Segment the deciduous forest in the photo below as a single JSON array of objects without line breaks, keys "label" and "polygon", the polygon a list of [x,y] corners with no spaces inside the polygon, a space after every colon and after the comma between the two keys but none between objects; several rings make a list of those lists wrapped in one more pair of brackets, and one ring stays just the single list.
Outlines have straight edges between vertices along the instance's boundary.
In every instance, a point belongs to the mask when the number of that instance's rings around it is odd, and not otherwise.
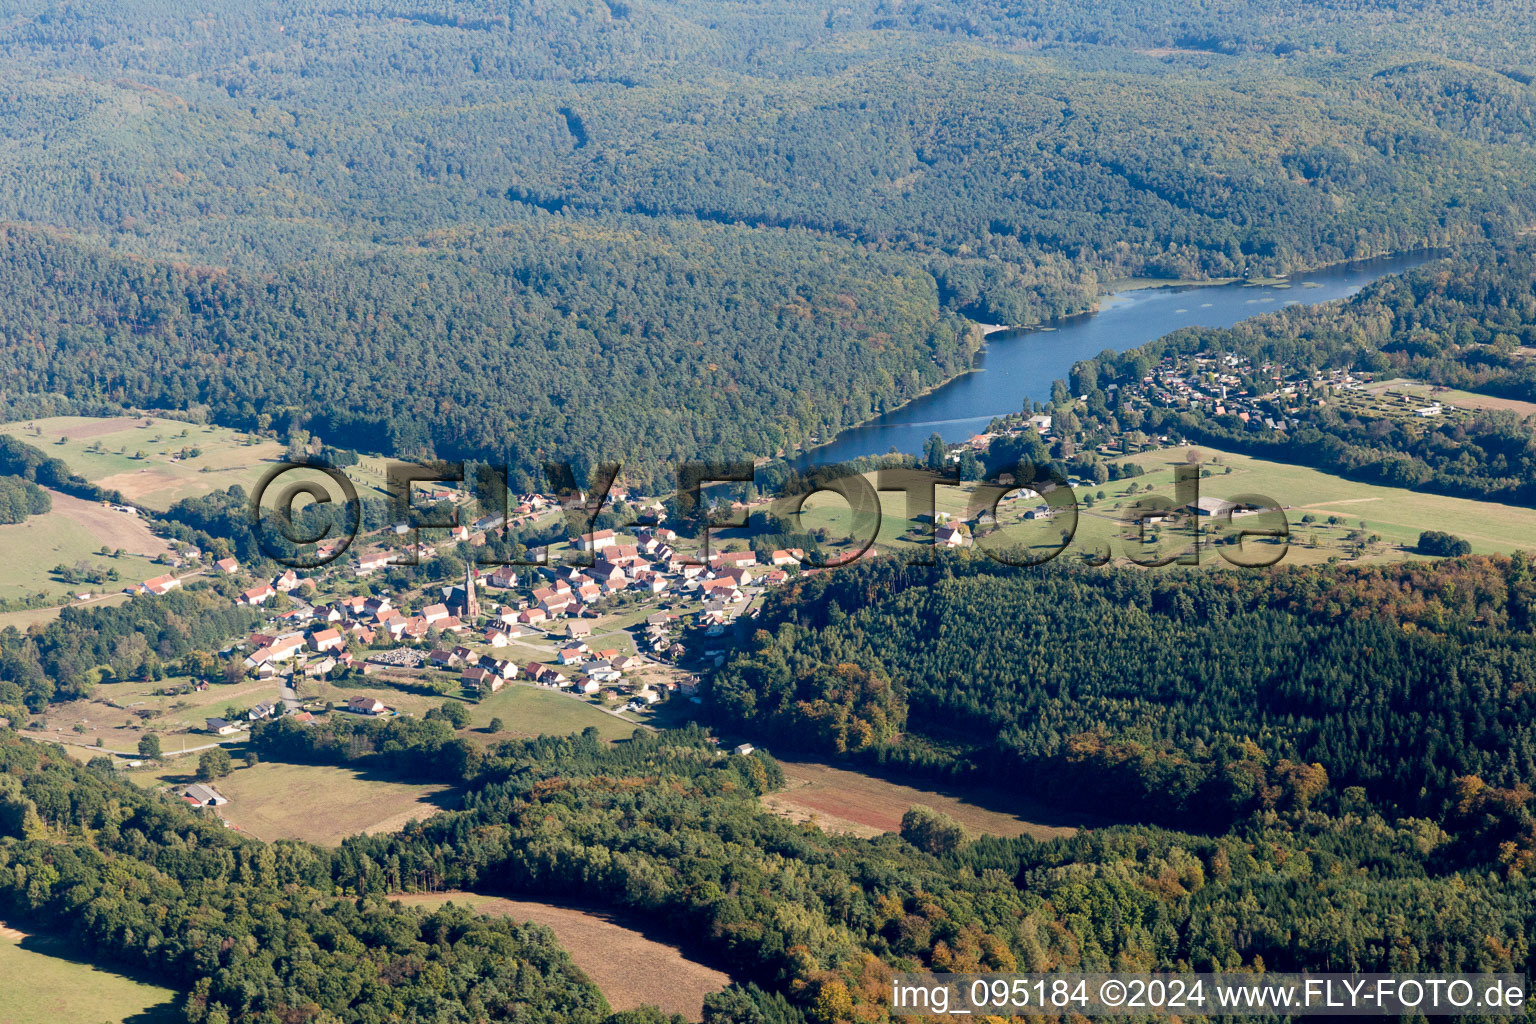
[{"label": "deciduous forest", "polygon": [[967,367],[978,340],[960,317],[1022,325],[1090,307],[1106,278],[1264,275],[1391,251],[1512,236],[1532,220],[1532,39],[1525,5],[1460,4],[1457,14],[1365,2],[1163,5],[1128,12],[1119,4],[845,4],[830,12],[806,3],[525,3],[247,4],[209,11],[163,0],[22,6],[0,31],[9,88],[0,105],[0,292],[9,313],[0,340],[4,396],[200,410],[234,426],[307,429],[339,445],[406,454],[505,456],[527,474],[546,456],[625,461],[644,485],[677,458],[767,456],[900,403]]},{"label": "deciduous forest", "polygon": [[[959,460],[967,479],[1025,460],[1102,483],[1144,471],[1133,459],[1149,435],[1202,441],[1383,483],[1536,506],[1533,425],[1511,410],[1405,423],[1314,402],[1262,427],[1278,367],[1388,375],[1535,403],[1536,0],[926,0],[253,0],[17,0],[0,21],[0,397],[9,419],[152,409],[278,438],[306,436],[326,458],[463,456],[510,464],[512,491],[540,490],[546,461],[621,462],[632,495],[671,494],[679,460],[760,460],[763,486],[792,477],[788,456],[969,371],[991,324],[1032,325],[1091,309],[1113,282],[1269,278],[1355,258],[1433,249],[1443,256],[1335,305],[1293,310],[1081,362],[1053,397],[1054,435],[1021,430]],[[652,1009],[616,1013],[546,929],[456,909],[407,908],[394,895],[459,890],[584,905],[701,945],[734,982],[704,1002],[703,1024],[883,1024],[893,972],[1097,970],[1536,971],[1536,566],[1529,555],[1473,557],[1453,524],[1425,524],[1411,563],[1236,572],[1004,565],[962,550],[925,567],[886,556],[788,579],[715,634],[730,651],[674,728],[516,740],[456,727],[445,712],[260,721],[247,737],[251,763],[318,764],[451,789],[455,809],[332,848],[252,838],[82,746],[89,762],[17,732],[104,681],[243,676],[238,642],[279,610],[235,606],[236,572],[0,632],[0,918],[67,938],[82,955],[175,986],[188,1024],[681,1024]],[[930,788],[999,783],[1100,812],[1093,828],[1050,840],[977,835],[933,811],[909,810],[899,831],[861,839],[771,813],[762,799],[788,783],[772,753],[806,753]],[[154,527],[261,580],[273,566],[250,537],[246,490],[177,491]],[[1136,406],[1127,395],[1162,360],[1231,355],[1259,417]],[[0,435],[0,524],[47,510],[47,488],[94,501],[112,497],[39,449]],[[395,595],[462,573],[464,550],[443,550],[420,567],[324,585]],[[755,510],[753,545],[815,549],[824,539]],[[552,539],[555,519],[491,542],[503,554]],[[699,502],[666,507],[685,534],[712,514]],[[921,463],[942,470],[952,454],[936,434]],[[360,513],[375,528],[391,513],[371,498]]]}]

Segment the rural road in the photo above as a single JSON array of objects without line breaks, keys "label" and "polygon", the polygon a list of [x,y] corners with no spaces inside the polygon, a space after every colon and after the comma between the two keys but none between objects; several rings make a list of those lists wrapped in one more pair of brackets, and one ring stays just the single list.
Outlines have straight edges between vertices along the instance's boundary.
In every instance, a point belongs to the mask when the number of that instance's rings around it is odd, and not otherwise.
[{"label": "rural road", "polygon": [[[22,730],[21,734],[41,742],[53,742],[125,757],[133,757],[138,756],[136,751],[123,751],[102,747],[98,748],[92,743],[86,743],[58,734],[34,730]],[[161,761],[210,749],[224,745],[224,740],[173,750],[162,750]]]}]

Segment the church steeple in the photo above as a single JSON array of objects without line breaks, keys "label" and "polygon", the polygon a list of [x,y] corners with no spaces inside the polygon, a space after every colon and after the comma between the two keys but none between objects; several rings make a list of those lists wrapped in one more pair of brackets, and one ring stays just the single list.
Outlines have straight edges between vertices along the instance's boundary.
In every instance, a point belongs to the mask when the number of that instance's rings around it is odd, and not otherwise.
[{"label": "church steeple", "polygon": [[464,583],[465,600],[461,618],[468,622],[472,623],[479,618],[480,612],[475,577],[475,571],[473,565],[466,565],[466,571]]}]

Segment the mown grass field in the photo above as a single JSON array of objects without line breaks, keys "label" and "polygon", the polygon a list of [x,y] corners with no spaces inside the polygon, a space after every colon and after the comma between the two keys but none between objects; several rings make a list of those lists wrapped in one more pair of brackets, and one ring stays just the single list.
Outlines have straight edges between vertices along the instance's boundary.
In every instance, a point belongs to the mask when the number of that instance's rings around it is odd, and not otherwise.
[{"label": "mown grass field", "polygon": [[[0,430],[66,462],[75,473],[150,509],[163,510],[179,500],[239,485],[250,491],[273,462],[284,456],[285,446],[275,440],[219,426],[193,424],[154,416],[97,418],[67,416],[0,424]],[[360,490],[382,491],[386,483],[382,461],[368,458],[345,471]],[[176,458],[184,449],[195,449],[201,453],[191,458]]]},{"label": "mown grass field", "polygon": [[[97,594],[114,592],[169,571],[167,566],[155,564],[152,557],[169,551],[168,543],[152,534],[140,518],[57,492],[50,492],[54,507],[49,512],[26,519],[21,523],[0,525],[0,555],[4,561],[0,573],[0,598],[14,599],[39,594],[63,604],[82,591]],[[52,571],[57,566],[77,567],[81,562],[100,569],[116,569],[120,579],[99,584],[66,582]],[[120,558],[99,554],[104,546],[114,551],[120,548],[125,552]],[[38,611],[27,621],[38,621]]]},{"label": "mown grass field", "polygon": [[[1222,465],[1213,467],[1218,475],[1201,481],[1201,493],[1221,497],[1254,492],[1271,497],[1286,507],[1294,531],[1303,515],[1312,514],[1325,522],[1329,515],[1342,517],[1346,523],[1319,532],[1356,528],[1363,521],[1366,529],[1394,545],[1415,545],[1421,530],[1445,530],[1467,539],[1477,553],[1490,553],[1536,548],[1536,510],[1496,503],[1443,496],[1350,481],[1312,469],[1263,460],[1200,446],[1196,448],[1208,464],[1212,457],[1219,457]],[[1185,459],[1188,449],[1164,449],[1131,457],[1149,471],[1142,480],[1171,495],[1174,466]],[[1373,558],[1409,558],[1406,551],[1380,550]],[[1294,546],[1287,559],[1302,552]],[[1233,468],[1230,475],[1224,474],[1225,466]]]},{"label": "mown grass field", "polygon": [[[628,739],[638,726],[601,711],[584,698],[552,690],[513,683],[470,706],[470,732],[488,742],[506,739],[577,733],[590,726],[596,728],[603,739],[611,741]],[[503,729],[498,733],[485,732],[492,717],[502,719]]]},{"label": "mown grass field", "polygon": [[[180,499],[239,484],[248,488],[259,477],[263,464],[279,456],[284,448],[277,441],[260,438],[227,428],[194,424],[151,416],[106,418],[56,417],[2,424],[0,430],[66,462],[75,473],[147,507],[162,510]],[[194,447],[202,453],[194,458],[173,460],[173,456]]]},{"label": "mown grass field", "polygon": [[678,947],[651,938],[607,915],[535,901],[506,899],[462,892],[411,894],[397,897],[409,905],[435,907],[451,902],[491,915],[503,915],[548,927],[579,968],[590,978],[615,1010],[625,1010],[648,1004],[695,1021],[702,1017],[703,997],[730,985],[731,977],[685,955]]},{"label": "mown grass field", "polygon": [[[187,682],[183,677],[173,677],[154,683],[139,681],[97,683],[91,698],[50,705],[42,716],[47,729],[30,731],[34,737],[86,746],[87,757],[99,738],[102,752],[134,754],[140,738],[147,732],[159,733],[166,757],[176,756],[183,748],[192,748],[215,742],[216,738],[201,731],[207,717],[221,716],[229,705],[245,710],[257,704],[273,702],[278,698],[277,682],[248,679],[229,685],[215,684],[204,691],[178,695],[159,695],[153,691]],[[139,715],[141,711],[153,712],[149,718]]]},{"label": "mown grass field", "polygon": [[1366,389],[1369,398],[1354,398],[1353,402],[1360,408],[1373,408],[1379,413],[1384,411],[1405,417],[1412,406],[1438,402],[1464,410],[1507,410],[1524,417],[1536,414],[1536,403],[1481,394],[1399,378],[1378,382]]},{"label": "mown grass field", "polygon": [[176,1024],[184,1019],[178,1008],[179,997],[173,990],[130,978],[80,960],[68,944],[58,940],[29,936],[0,924],[0,1024]]},{"label": "mown grass field", "polygon": [[[366,677],[368,685],[356,685],[360,680],[306,681],[300,685],[301,696],[342,706],[351,696],[372,696],[397,711],[419,717],[449,701],[465,704],[470,714],[470,726],[460,734],[478,744],[487,745],[505,739],[577,733],[592,725],[605,740],[628,739],[636,725],[607,714],[586,698],[513,681],[477,702],[463,698],[458,672],[429,669],[410,675],[411,681],[435,681],[449,688],[440,695],[391,685],[387,676]],[[492,718],[502,718],[503,730],[493,734],[486,729]]]},{"label": "mown grass field", "polygon": [[[347,836],[396,831],[413,819],[423,820],[455,804],[452,791],[445,786],[416,784],[375,777],[341,767],[264,762],[251,767],[240,767],[213,785],[231,801],[217,809],[219,814],[240,829],[268,842],[282,837],[335,847]],[[183,785],[194,780],[189,774],[171,776],[163,773],[149,779]],[[183,772],[196,766],[182,765]]]},{"label": "mown grass field", "polygon": [[959,822],[969,833],[1014,837],[1025,834],[1042,840],[1071,834],[1090,819],[1043,806],[1030,806],[1017,813],[993,809],[1004,806],[1019,807],[1019,795],[999,792],[952,793],[906,786],[824,763],[780,761],[787,783],[785,790],[762,797],[763,806],[792,820],[812,822],[825,831],[854,834],[867,838],[899,830],[901,818],[912,806],[921,804],[943,813]]}]

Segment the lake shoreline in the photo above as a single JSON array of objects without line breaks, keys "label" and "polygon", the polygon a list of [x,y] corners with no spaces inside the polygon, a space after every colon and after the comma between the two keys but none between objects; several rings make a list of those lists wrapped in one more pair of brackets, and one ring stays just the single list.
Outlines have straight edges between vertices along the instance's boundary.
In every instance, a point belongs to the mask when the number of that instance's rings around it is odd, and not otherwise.
[{"label": "lake shoreline", "polygon": [[[880,457],[894,448],[898,454],[914,455],[920,450],[923,438],[911,438],[875,447],[873,443],[862,444],[862,450],[828,459],[816,459],[817,454],[853,444],[857,435],[886,429],[898,433],[913,433],[913,428],[968,422],[976,430],[984,429],[986,421],[1019,412],[1022,399],[1011,408],[979,413],[970,408],[956,418],[941,417],[915,424],[892,422],[892,418],[988,369],[1007,375],[1009,369],[984,363],[996,340],[1011,343],[1028,335],[1060,335],[1065,329],[1082,328],[1104,315],[1117,313],[1137,302],[1158,302],[1186,290],[1237,288],[1257,291],[1291,289],[1297,277],[1346,279],[1385,261],[1406,265],[1386,268],[1350,288],[1334,281],[1336,291],[1342,286],[1346,294],[1314,299],[1294,299],[1268,310],[1247,311],[1223,324],[1179,323],[1116,351],[1139,347],[1182,327],[1226,328],[1253,317],[1277,311],[1292,303],[1313,305],[1344,298],[1368,284],[1407,271],[1444,253],[1444,249],[1426,248],[1357,259],[1295,272],[1282,279],[1212,279],[1201,281],[1142,279],[1148,283],[1106,290],[1138,279],[1107,282],[1088,310],[1024,326],[989,331],[993,326],[970,321],[983,332],[983,343],[976,349],[971,367],[866,420],[844,427],[835,435],[812,446],[792,449],[790,454],[766,462],[782,461],[799,471],[862,457]],[[1043,385],[1065,378],[1071,362]],[[965,439],[936,430],[949,444]],[[1095,356],[1100,349],[1075,355],[1074,360]],[[1250,298],[1245,303],[1270,301]]]}]

